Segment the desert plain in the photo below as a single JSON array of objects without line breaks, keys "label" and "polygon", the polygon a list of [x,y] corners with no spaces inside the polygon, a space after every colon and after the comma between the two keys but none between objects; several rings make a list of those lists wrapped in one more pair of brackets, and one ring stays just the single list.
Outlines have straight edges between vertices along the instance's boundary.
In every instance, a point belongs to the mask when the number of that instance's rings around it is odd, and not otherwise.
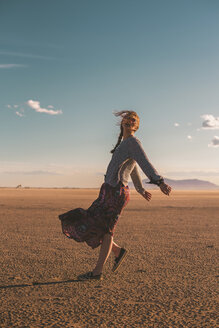
[{"label": "desert plain", "polygon": [[135,327],[210,328],[217,327],[217,284],[219,276],[217,255],[218,254],[219,191],[173,191],[170,197],[163,195],[159,190],[151,191],[152,199],[149,203],[131,189],[131,200],[122,213],[115,231],[115,242],[127,249],[128,255],[116,274],[111,272],[114,258],[111,254],[104,268],[103,281],[91,281],[81,282],[77,280],[77,275],[91,270],[95,264],[99,249],[92,250],[85,243],[77,243],[62,234],[58,215],[76,207],[88,208],[98,195],[98,189],[24,189],[0,188],[0,195],[1,252],[0,263],[0,328],[20,327],[24,328],[41,327],[75,327],[80,328],[91,327]]}]

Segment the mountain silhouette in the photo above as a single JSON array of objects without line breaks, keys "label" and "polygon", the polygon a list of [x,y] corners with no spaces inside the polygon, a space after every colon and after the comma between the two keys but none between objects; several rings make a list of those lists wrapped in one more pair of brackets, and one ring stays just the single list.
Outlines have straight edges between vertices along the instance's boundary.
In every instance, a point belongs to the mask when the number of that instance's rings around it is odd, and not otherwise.
[{"label": "mountain silhouette", "polygon": [[[219,190],[219,186],[215,184],[208,181],[201,180],[197,179],[190,179],[176,180],[172,179],[164,178],[165,182],[169,185],[175,190]],[[147,189],[155,189],[159,188],[155,185],[146,183],[150,180],[144,179],[143,181],[143,185],[147,191]],[[134,186],[132,182],[130,182],[129,185],[130,188],[134,188]]]}]

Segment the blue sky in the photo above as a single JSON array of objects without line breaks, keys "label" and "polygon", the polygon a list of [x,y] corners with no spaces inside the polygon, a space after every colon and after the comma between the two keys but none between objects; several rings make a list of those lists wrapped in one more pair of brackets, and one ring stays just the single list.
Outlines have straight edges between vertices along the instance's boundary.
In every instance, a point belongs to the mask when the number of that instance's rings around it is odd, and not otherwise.
[{"label": "blue sky", "polygon": [[107,165],[111,157],[109,152],[116,142],[119,131],[117,119],[113,115],[114,110],[132,109],[137,111],[141,119],[140,128],[136,135],[140,139],[149,158],[160,174],[170,178],[197,178],[219,183],[219,2],[215,0],[165,0],[132,0],[92,0],[43,0],[34,1],[26,0],[1,1],[0,23],[0,186],[13,186],[20,184],[27,186],[47,186],[98,187],[102,182]]}]

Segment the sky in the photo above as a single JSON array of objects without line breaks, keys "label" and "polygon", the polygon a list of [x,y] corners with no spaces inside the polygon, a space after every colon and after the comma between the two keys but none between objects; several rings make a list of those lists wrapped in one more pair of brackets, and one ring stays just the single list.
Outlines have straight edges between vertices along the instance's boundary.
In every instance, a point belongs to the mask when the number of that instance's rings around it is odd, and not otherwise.
[{"label": "sky", "polygon": [[215,0],[73,0],[1,0],[0,6],[0,187],[6,186],[11,187],[19,185],[33,187],[99,187],[103,181],[105,172],[111,157],[110,151],[117,142],[119,131],[119,121],[112,113],[117,110],[135,110],[140,117],[140,128],[136,133],[150,161],[161,175],[173,179],[198,179],[207,180],[219,184],[219,2]]}]

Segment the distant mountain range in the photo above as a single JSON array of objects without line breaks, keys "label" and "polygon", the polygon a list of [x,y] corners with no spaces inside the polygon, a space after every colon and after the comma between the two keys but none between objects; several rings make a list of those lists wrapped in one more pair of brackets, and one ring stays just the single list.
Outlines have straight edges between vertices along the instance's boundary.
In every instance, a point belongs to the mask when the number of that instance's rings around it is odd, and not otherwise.
[{"label": "distant mountain range", "polygon": [[[175,190],[219,190],[219,186],[208,181],[206,181],[195,179],[174,180],[173,179],[164,178],[165,182],[169,185]],[[156,187],[155,185],[146,183],[149,180],[145,179],[144,178],[143,183],[145,189],[155,189]],[[130,182],[129,185],[130,188],[134,188],[134,186],[132,182]]]}]

